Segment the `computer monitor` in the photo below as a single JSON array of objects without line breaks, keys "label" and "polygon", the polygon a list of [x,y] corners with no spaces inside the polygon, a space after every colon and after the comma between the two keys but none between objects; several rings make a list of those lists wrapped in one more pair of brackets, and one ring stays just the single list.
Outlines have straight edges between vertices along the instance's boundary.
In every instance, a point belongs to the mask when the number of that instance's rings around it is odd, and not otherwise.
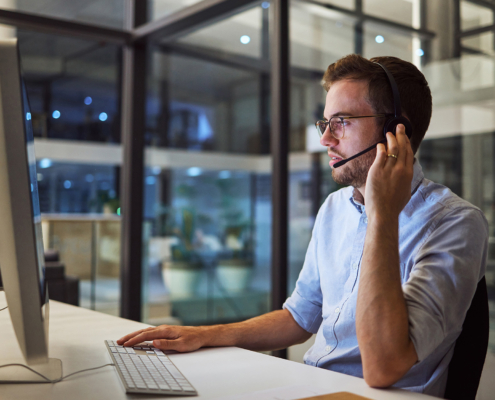
[{"label": "computer monitor", "polygon": [[[0,269],[12,324],[25,362],[36,370],[52,379],[57,379],[61,374],[61,361],[48,358],[48,339],[49,305],[45,273],[41,224],[33,133],[26,89],[21,77],[20,70],[19,53],[16,39],[0,40]],[[18,368],[10,368],[0,368],[0,381],[16,382],[23,381],[44,381],[29,370]],[[0,366],[11,360],[3,360],[0,353]]]}]

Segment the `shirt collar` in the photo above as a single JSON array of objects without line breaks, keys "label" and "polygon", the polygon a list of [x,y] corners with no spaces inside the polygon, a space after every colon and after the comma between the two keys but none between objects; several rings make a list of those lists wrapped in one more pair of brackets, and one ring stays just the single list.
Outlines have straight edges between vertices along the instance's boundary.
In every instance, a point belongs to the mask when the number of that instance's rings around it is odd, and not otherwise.
[{"label": "shirt collar", "polygon": [[[413,165],[413,178],[411,184],[411,196],[415,193],[424,178],[424,174],[421,166],[418,160],[415,157]],[[358,190],[354,188],[351,196],[349,200],[356,208],[358,212],[363,213],[364,209],[364,200],[361,194]]]}]

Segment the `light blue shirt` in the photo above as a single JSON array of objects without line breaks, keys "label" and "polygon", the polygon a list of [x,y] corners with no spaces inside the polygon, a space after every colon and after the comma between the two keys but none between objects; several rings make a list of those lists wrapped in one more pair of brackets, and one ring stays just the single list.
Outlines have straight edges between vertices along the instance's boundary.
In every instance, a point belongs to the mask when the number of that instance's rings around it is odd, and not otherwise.
[{"label": "light blue shirt", "polygon": [[[395,386],[417,392],[443,397],[447,378],[448,366],[453,354],[454,346],[478,283],[485,273],[488,241],[488,224],[481,210],[455,195],[448,188],[425,179],[419,162],[415,159],[411,198],[399,217],[399,248],[401,281],[409,317],[409,333],[419,360]],[[347,187],[329,195],[318,213],[303,267],[293,292],[284,305],[303,329],[316,335],[315,343],[305,355],[304,360],[306,364],[363,378],[361,358],[355,327],[356,306],[362,257],[367,227],[366,209],[353,198],[353,187]]]}]

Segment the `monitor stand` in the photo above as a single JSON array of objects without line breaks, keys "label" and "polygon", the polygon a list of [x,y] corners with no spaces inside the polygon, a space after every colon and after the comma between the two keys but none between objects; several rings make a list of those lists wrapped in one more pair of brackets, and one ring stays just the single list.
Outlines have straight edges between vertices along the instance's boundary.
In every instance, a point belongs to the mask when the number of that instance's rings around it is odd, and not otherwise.
[{"label": "monitor stand", "polygon": [[[0,384],[13,383],[52,383],[26,368],[18,365],[14,365],[12,366],[7,366],[0,368]],[[45,376],[52,381],[62,379],[62,363],[60,359],[53,358],[49,358],[48,363],[33,365],[29,365],[30,368]],[[22,364],[19,360],[7,362],[2,359],[0,365],[13,364]]]}]

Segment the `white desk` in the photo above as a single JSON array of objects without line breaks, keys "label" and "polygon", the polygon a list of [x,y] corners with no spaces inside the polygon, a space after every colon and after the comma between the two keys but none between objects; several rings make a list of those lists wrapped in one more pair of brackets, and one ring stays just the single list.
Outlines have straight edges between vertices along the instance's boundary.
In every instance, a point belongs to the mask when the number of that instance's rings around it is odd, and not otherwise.
[{"label": "white desk", "polygon": [[[169,355],[172,360],[198,391],[200,397],[179,397],[183,399],[217,399],[226,396],[295,385],[312,385],[332,392],[347,391],[374,399],[394,400],[407,399],[426,399],[431,397],[399,390],[379,390],[369,388],[363,379],[353,377],[233,347],[204,349],[191,353]],[[143,324],[56,302],[51,302],[50,329],[50,357],[59,358],[63,363],[64,375],[83,369],[98,366],[111,362],[103,341],[107,339],[116,339],[127,333],[148,326]],[[156,398],[179,399],[169,396],[126,395],[114,367],[109,366],[99,370],[85,372],[56,384],[0,385],[0,399],[72,400],[85,399],[97,400],[120,399],[141,399],[152,400]],[[11,325],[9,313],[5,310],[0,313],[0,361],[5,358],[22,357]],[[0,291],[0,309],[6,305],[4,293]]]}]

